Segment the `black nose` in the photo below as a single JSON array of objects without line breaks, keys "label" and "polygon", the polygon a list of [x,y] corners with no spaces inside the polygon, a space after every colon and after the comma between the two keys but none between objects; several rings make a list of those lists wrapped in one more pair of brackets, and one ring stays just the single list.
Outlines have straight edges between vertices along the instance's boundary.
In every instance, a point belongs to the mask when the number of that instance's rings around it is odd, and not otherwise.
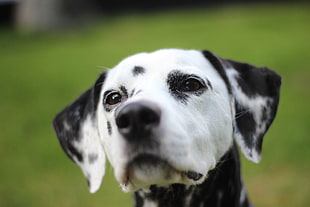
[{"label": "black nose", "polygon": [[134,102],[136,103],[131,103],[125,106],[119,110],[116,114],[116,122],[119,131],[127,140],[131,141],[140,140],[145,138],[150,137],[152,131],[155,127],[159,125],[161,112],[159,108],[155,104],[146,102]]}]

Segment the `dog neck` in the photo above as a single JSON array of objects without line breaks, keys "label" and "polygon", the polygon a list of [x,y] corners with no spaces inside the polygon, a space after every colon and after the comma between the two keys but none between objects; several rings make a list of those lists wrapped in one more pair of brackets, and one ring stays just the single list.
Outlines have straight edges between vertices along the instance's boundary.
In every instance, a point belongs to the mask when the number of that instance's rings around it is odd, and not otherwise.
[{"label": "dog neck", "polygon": [[238,151],[235,144],[222,158],[214,170],[210,171],[207,179],[202,184],[198,185],[187,186],[183,184],[173,184],[168,187],[160,187],[153,185],[148,189],[142,189],[134,193],[135,201],[135,207],[191,207],[202,206],[233,207],[249,207],[251,206],[247,198],[247,194],[240,177],[240,164]]}]

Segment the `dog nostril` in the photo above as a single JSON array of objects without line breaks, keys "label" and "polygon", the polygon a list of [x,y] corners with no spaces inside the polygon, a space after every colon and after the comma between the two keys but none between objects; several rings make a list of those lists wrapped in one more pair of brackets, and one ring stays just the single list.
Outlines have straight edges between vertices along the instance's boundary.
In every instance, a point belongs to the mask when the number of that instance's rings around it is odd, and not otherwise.
[{"label": "dog nostril", "polygon": [[159,119],[160,119],[159,115],[154,111],[151,109],[147,108],[143,108],[140,112],[138,116],[139,116],[138,120],[143,124],[146,125],[150,125],[159,123]]}]

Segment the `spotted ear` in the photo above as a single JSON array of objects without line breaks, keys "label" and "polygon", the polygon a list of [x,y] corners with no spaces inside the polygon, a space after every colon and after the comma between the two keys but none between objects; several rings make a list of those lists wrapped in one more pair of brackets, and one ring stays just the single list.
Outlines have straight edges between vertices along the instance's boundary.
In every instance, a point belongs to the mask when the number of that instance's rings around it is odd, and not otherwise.
[{"label": "spotted ear", "polygon": [[256,163],[260,162],[262,147],[263,137],[269,128],[275,117],[279,101],[281,78],[278,74],[265,67],[258,67],[248,64],[220,58],[208,51],[204,51],[203,53],[218,72],[225,82],[232,97],[232,108],[235,116],[233,125],[234,129],[234,136],[237,142],[246,158]]},{"label": "spotted ear", "polygon": [[99,100],[101,90],[105,77],[105,72],[98,79],[92,88],[88,90],[78,98],[70,105],[68,106],[55,117],[53,124],[56,134],[63,149],[69,158],[80,167],[88,182],[89,189],[92,194],[100,188],[105,171],[105,164],[106,160],[104,150],[99,137],[96,112]]}]

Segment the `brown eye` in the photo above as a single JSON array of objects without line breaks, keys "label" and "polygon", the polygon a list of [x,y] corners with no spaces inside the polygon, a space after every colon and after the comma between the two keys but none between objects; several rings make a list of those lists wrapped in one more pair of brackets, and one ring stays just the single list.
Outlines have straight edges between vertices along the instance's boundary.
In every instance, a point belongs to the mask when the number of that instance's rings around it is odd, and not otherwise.
[{"label": "brown eye", "polygon": [[105,100],[105,104],[112,105],[114,105],[122,101],[122,95],[120,93],[116,92],[110,92],[112,93],[108,94]]},{"label": "brown eye", "polygon": [[183,82],[181,87],[183,92],[193,92],[197,91],[203,87],[203,84],[198,80],[194,78],[190,78],[188,79]]}]

